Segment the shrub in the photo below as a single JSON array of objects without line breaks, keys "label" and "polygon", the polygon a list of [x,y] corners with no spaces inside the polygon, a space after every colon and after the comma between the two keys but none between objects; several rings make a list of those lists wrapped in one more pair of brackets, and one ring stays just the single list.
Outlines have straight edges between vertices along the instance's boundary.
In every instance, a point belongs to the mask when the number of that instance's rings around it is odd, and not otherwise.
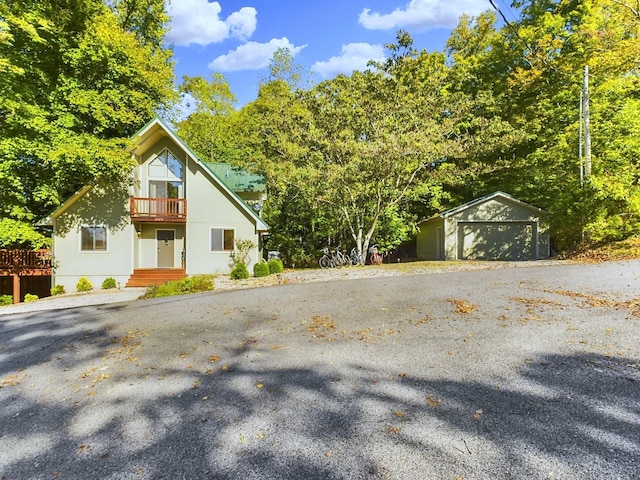
[{"label": "shrub", "polygon": [[209,275],[199,275],[190,278],[191,282],[191,292],[195,292],[210,291],[214,289],[214,285],[213,276]]},{"label": "shrub", "polygon": [[24,298],[24,302],[27,303],[34,301],[39,299],[40,298],[36,295],[27,293]]},{"label": "shrub", "polygon": [[281,260],[276,258],[273,258],[268,261],[268,265],[270,274],[273,274],[282,273],[284,269],[283,264]]},{"label": "shrub", "polygon": [[253,267],[253,273],[254,277],[264,277],[269,275],[270,273],[269,267],[267,263],[263,262],[258,262],[260,263],[256,263]]},{"label": "shrub", "polygon": [[212,275],[201,275],[174,281],[166,282],[160,285],[152,286],[148,288],[142,298],[150,298],[170,296],[179,295],[198,292],[214,290],[213,279]]},{"label": "shrub", "polygon": [[104,280],[102,284],[102,289],[112,289],[117,288],[117,284],[115,279],[111,277],[109,277]]},{"label": "shrub", "polygon": [[77,283],[76,286],[76,290],[79,292],[85,292],[90,291],[93,289],[93,285],[89,279],[85,277],[81,277]]},{"label": "shrub", "polygon": [[245,279],[249,278],[249,272],[245,263],[239,261],[233,268],[230,273],[230,278],[234,280]]},{"label": "shrub", "polygon": [[11,295],[0,295],[0,306],[10,305],[13,304],[13,296]]},{"label": "shrub", "polygon": [[65,289],[64,286],[60,285],[55,285],[55,286],[51,288],[51,295],[54,296],[58,295],[63,294],[65,293]]}]

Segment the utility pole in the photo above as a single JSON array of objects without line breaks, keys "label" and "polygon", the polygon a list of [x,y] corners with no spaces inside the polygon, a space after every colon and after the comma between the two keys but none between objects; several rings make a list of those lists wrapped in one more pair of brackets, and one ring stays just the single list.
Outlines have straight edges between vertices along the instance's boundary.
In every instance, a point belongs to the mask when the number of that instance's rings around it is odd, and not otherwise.
[{"label": "utility pole", "polygon": [[584,185],[584,170],[583,147],[583,92],[581,89],[580,93],[579,108],[579,141],[578,150],[580,174],[580,186],[583,187]]},{"label": "utility pole", "polygon": [[588,65],[585,65],[584,70],[582,103],[582,107],[584,119],[584,176],[588,179],[591,174],[591,138],[590,131],[589,108],[589,72]]}]

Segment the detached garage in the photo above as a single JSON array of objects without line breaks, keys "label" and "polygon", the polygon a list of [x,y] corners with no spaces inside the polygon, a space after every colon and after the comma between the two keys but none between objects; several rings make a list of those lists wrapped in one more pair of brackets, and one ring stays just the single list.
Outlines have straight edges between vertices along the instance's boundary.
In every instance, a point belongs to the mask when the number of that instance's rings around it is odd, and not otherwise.
[{"label": "detached garage", "polygon": [[497,192],[472,201],[423,221],[418,224],[419,232],[417,238],[417,257],[422,260],[488,260],[521,261],[548,258],[550,253],[547,213],[543,210],[520,201],[503,192]]}]

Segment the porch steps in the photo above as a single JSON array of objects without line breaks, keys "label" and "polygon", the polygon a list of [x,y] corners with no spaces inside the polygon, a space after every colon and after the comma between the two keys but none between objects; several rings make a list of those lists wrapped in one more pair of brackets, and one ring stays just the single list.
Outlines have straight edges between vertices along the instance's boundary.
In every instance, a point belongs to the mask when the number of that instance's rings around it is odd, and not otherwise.
[{"label": "porch steps", "polygon": [[154,285],[158,285],[170,281],[179,280],[186,277],[186,273],[185,269],[175,268],[170,268],[166,269],[134,269],[134,272],[126,283],[126,287],[146,287]]}]

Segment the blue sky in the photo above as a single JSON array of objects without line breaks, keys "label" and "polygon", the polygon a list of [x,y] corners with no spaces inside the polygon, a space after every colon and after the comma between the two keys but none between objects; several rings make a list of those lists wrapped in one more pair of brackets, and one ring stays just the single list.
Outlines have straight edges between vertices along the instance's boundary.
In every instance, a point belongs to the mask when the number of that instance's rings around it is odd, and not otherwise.
[{"label": "blue sky", "polygon": [[[170,0],[168,10],[172,18],[167,38],[168,43],[173,44],[176,64],[175,71],[178,82],[185,75],[210,78],[215,71],[223,74],[237,97],[239,106],[256,99],[259,82],[268,76],[267,66],[275,50],[284,46],[294,54],[295,62],[310,70],[315,81],[331,78],[340,73],[350,74],[354,69],[365,69],[368,60],[385,58],[384,44],[395,43],[397,29],[404,29],[412,35],[415,48],[436,51],[442,50],[451,31],[463,13],[474,15],[491,8],[489,0],[325,0],[321,1],[301,0]],[[498,5],[506,7],[508,1],[499,0]]]}]

